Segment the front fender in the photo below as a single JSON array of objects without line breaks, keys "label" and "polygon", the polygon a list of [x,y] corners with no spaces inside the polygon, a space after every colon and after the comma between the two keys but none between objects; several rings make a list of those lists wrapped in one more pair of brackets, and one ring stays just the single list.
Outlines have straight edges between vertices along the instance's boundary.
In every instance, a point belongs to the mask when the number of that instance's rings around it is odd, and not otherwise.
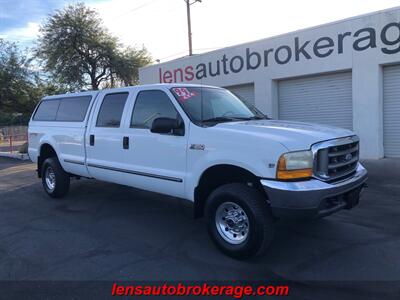
[{"label": "front fender", "polygon": [[214,166],[221,165],[229,165],[242,168],[260,178],[275,178],[276,168],[276,163],[283,150],[275,153],[265,154],[264,157],[254,153],[249,153],[238,151],[225,151],[209,150],[205,149],[203,153],[188,154],[188,164],[185,190],[186,198],[194,202],[194,190],[198,185],[202,175],[208,169]]}]

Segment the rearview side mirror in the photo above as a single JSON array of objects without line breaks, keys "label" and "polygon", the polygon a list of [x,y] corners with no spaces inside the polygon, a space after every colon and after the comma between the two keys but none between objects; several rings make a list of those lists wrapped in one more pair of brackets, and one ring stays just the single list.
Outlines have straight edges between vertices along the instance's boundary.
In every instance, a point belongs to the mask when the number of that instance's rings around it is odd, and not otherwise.
[{"label": "rearview side mirror", "polygon": [[182,121],[175,119],[171,118],[159,117],[161,118],[156,118],[153,122],[150,130],[152,133],[167,134],[171,134],[181,136],[185,135],[184,134],[184,124]]}]

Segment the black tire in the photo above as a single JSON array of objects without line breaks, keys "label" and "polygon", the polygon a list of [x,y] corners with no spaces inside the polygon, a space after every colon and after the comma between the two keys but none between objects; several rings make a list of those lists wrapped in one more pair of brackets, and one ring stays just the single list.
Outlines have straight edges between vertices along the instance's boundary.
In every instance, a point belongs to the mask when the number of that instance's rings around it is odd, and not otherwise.
[{"label": "black tire", "polygon": [[[212,240],[221,251],[227,255],[237,259],[243,259],[263,254],[273,240],[274,230],[274,220],[264,195],[255,189],[239,182],[221,186],[211,193],[206,202],[205,212],[208,230]],[[228,241],[226,235],[230,234],[236,238],[235,232],[225,229],[226,233],[224,234],[220,226],[230,226],[217,223],[216,215],[218,214],[218,220],[225,220],[230,219],[225,217],[220,218],[220,214],[230,209],[220,210],[231,203],[237,204],[237,207],[232,206],[232,210],[238,209],[240,213],[238,215],[244,215],[247,221],[240,222],[244,226],[248,225],[247,234],[243,230],[241,238],[245,239],[233,245],[232,241]]]},{"label": "black tire", "polygon": [[[41,175],[43,187],[46,192],[50,197],[57,198],[62,198],[68,193],[70,184],[70,177],[62,168],[57,158],[55,157],[50,157],[45,160],[42,165]],[[45,179],[50,177],[45,173],[53,171],[54,177],[54,187],[52,188],[50,184]]]}]

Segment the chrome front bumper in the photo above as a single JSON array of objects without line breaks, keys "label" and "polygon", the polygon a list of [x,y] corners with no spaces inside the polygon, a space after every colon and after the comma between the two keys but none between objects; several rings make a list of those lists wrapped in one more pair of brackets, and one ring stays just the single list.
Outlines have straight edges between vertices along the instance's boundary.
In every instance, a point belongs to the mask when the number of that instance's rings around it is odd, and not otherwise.
[{"label": "chrome front bumper", "polygon": [[367,170],[359,163],[355,172],[352,176],[344,180],[331,183],[321,181],[317,179],[313,179],[302,181],[292,182],[262,179],[261,183],[268,197],[273,214],[277,217],[322,217],[333,213],[344,208],[349,209],[358,204],[359,195],[367,179]]}]

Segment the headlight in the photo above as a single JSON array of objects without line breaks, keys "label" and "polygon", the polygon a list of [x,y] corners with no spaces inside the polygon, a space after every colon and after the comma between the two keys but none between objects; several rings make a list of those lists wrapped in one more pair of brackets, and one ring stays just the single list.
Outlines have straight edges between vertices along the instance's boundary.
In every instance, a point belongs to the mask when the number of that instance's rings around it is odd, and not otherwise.
[{"label": "headlight", "polygon": [[279,159],[278,163],[277,174],[277,179],[285,180],[300,179],[306,179],[312,177],[313,159],[313,155],[311,151],[299,151],[295,152],[291,152],[283,154]]}]

